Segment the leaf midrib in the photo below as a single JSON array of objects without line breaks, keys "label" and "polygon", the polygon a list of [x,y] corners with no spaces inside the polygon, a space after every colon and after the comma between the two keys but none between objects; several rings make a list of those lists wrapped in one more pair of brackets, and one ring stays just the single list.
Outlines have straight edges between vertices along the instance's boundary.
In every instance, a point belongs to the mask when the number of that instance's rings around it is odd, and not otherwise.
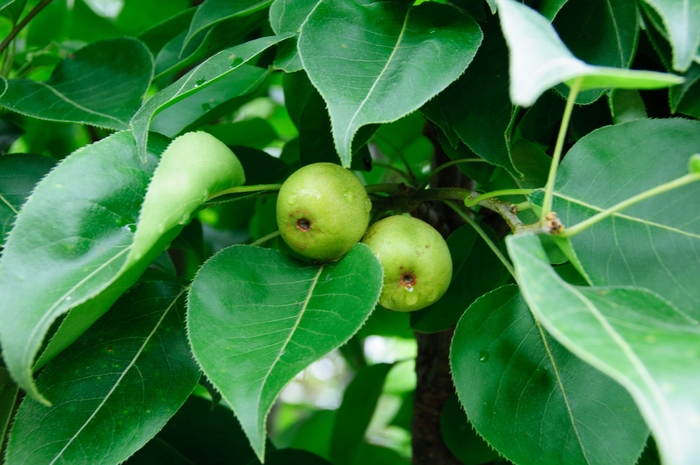
[{"label": "leaf midrib", "polygon": [[133,357],[129,364],[115,382],[113,386],[106,395],[90,416],[64,446],[56,455],[49,465],[53,465],[93,419],[102,408],[120,384],[122,380],[135,364],[148,343],[149,343],[155,333],[160,327],[163,321],[173,307],[186,290],[188,288],[183,288],[175,297],[163,313],[136,353]]},{"label": "leaf midrib", "polygon": [[[700,235],[659,223],[650,221],[624,214],[620,212],[616,212],[611,215],[611,217],[617,217],[650,226],[691,237],[698,239],[700,239]],[[580,200],[555,192],[554,195],[569,202],[580,205],[595,211],[600,212],[604,210],[603,208],[589,204]]]}]

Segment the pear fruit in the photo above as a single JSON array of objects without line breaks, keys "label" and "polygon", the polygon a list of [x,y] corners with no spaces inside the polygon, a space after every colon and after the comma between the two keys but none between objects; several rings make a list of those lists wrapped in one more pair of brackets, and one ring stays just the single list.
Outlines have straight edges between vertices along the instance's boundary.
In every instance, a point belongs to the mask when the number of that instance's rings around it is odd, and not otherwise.
[{"label": "pear fruit", "polygon": [[315,163],[301,168],[291,175],[284,183],[279,192],[276,209],[277,223],[281,236],[291,249],[303,256],[319,261],[325,261],[339,258],[349,251],[363,236],[368,226],[371,202],[364,188],[356,177],[349,171],[336,164],[328,163]]},{"label": "pear fruit", "polygon": [[384,271],[384,283],[379,303],[387,309],[403,312],[415,311],[427,307],[439,299],[449,287],[452,275],[452,259],[447,245],[442,237],[433,227],[422,221],[409,216],[391,216],[377,222],[368,229],[362,242],[369,246],[382,264]]}]

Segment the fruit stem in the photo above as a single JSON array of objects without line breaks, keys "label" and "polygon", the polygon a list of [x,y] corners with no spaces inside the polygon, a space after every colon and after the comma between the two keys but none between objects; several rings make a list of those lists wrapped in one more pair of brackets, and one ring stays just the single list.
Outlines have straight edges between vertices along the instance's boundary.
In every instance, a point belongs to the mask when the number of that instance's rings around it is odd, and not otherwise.
[{"label": "fruit stem", "polygon": [[240,193],[262,191],[276,191],[281,188],[282,184],[262,184],[260,185],[240,186],[227,189],[221,191],[211,195],[207,200],[209,200],[228,194]]},{"label": "fruit stem", "polygon": [[627,199],[611,207],[606,209],[587,219],[565,230],[558,235],[561,237],[571,237],[585,230],[618,212],[640,202],[658,195],[700,180],[700,173],[690,173],[667,183],[660,185]]},{"label": "fruit stem", "polygon": [[575,79],[571,86],[569,95],[563,115],[552,159],[544,196],[541,217],[544,218],[547,214],[551,212],[552,206],[554,185],[558,168],[561,158],[563,146],[568,126],[575,102],[577,96],[580,89],[583,78],[582,76]]},{"label": "fruit stem", "polygon": [[467,207],[471,207],[476,205],[480,203],[481,201],[492,198],[497,197],[509,195],[528,195],[534,191],[534,189],[507,189],[503,190],[499,190],[485,193],[473,198],[469,198],[465,199],[464,204]]},{"label": "fruit stem", "polygon": [[479,235],[486,243],[493,252],[512,276],[515,278],[515,274],[513,266],[506,258],[501,251],[485,232],[469,215],[464,212],[454,203],[450,201],[445,201],[444,203],[454,210],[459,215],[471,226],[472,226]]},{"label": "fruit stem", "polygon": [[532,204],[528,201],[526,201],[519,204],[514,205],[513,209],[514,208],[516,212],[520,212],[525,211],[532,209]]},{"label": "fruit stem", "polygon": [[384,184],[376,184],[364,186],[367,193],[377,193],[377,192],[390,194],[396,192],[401,189],[401,184],[395,183],[388,183]]},{"label": "fruit stem", "polygon": [[252,246],[258,246],[280,235],[280,234],[279,230],[278,230],[264,236],[258,239],[250,244]]},{"label": "fruit stem", "polygon": [[468,158],[464,159],[454,160],[441,165],[431,172],[425,182],[420,186],[423,187],[427,186],[434,177],[438,174],[445,169],[458,164],[465,163],[486,163],[486,160],[479,158]]}]

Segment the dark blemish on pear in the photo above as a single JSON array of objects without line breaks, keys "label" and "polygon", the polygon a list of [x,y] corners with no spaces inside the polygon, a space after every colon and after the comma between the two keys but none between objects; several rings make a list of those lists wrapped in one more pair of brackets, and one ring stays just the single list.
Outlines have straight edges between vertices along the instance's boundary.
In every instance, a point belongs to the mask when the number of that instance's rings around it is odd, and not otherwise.
[{"label": "dark blemish on pear", "polygon": [[411,287],[415,286],[416,282],[416,278],[414,274],[411,272],[406,272],[401,275],[400,280],[401,285],[405,287]]},{"label": "dark blemish on pear", "polygon": [[296,221],[296,228],[303,232],[307,232],[310,231],[311,227],[311,223],[308,219],[304,218],[301,218]]}]

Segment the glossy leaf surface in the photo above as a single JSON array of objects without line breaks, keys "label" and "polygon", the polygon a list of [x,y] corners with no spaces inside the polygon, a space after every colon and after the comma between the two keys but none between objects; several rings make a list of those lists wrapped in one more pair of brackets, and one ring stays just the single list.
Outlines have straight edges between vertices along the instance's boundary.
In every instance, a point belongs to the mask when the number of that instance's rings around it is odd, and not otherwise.
[{"label": "glossy leaf surface", "polygon": [[56,161],[50,158],[31,154],[11,154],[0,157],[0,247],[4,244],[7,235],[13,226],[18,212],[36,185],[55,165]]},{"label": "glossy leaf surface", "polygon": [[[393,121],[417,109],[458,77],[471,61],[482,39],[481,31],[475,21],[454,8],[430,2],[417,6],[398,1],[363,4],[338,0],[324,0],[318,4],[302,27],[298,42],[302,63],[314,85],[327,103],[331,118],[336,149],[344,166],[350,166],[352,141],[358,129],[367,124]],[[432,74],[431,69],[441,69],[440,74]]]},{"label": "glossy leaf surface", "polygon": [[27,396],[21,406],[14,421],[8,446],[7,464],[44,464],[55,463],[88,464],[113,464],[123,461],[155,435],[184,402],[194,388],[200,375],[188,348],[184,325],[184,288],[163,283],[146,283],[138,286],[123,296],[110,311],[69,349],[51,362],[37,380],[38,387],[55,403],[48,407]]},{"label": "glossy leaf surface", "polygon": [[42,119],[82,123],[114,129],[126,129],[129,121],[139,108],[153,74],[153,59],[149,51],[142,42],[129,38],[120,38],[95,43],[82,48],[70,57],[60,62],[48,81],[42,82],[25,79],[6,81],[7,89],[0,99],[1,105],[19,113]]},{"label": "glossy leaf surface", "polygon": [[623,385],[633,396],[653,433],[665,464],[686,465],[697,463],[700,458],[700,445],[697,440],[700,429],[697,419],[700,415],[700,393],[697,389],[697,374],[700,369],[700,358],[693,348],[700,347],[700,321],[694,319],[654,293],[640,287],[580,287],[569,285],[560,278],[549,265],[537,237],[530,235],[508,237],[508,247],[515,266],[517,279],[526,301],[543,326],[571,351]]},{"label": "glossy leaf surface", "polygon": [[[7,240],[0,263],[0,292],[4,297],[0,303],[0,338],[7,367],[21,387],[38,397],[31,376],[34,358],[50,326],[57,317],[94,296],[108,286],[120,272],[130,251],[134,230],[149,179],[159,161],[156,155],[166,147],[162,138],[154,138],[146,164],[142,164],[137,155],[134,141],[129,132],[121,132],[70,155],[41,181],[23,208]],[[107,311],[113,300],[100,312]]]},{"label": "glossy leaf surface", "polygon": [[477,432],[502,454],[514,463],[561,464],[590,464],[633,463],[640,453],[646,441],[648,431],[629,394],[612,380],[573,355],[542,329],[534,320],[516,286],[507,285],[480,298],[467,310],[457,326],[452,343],[450,360],[458,396]]},{"label": "glossy leaf surface", "polygon": [[270,7],[269,15],[270,25],[276,34],[289,33],[294,33],[295,37],[288,39],[279,49],[274,64],[275,68],[284,70],[287,73],[292,73],[303,69],[297,46],[297,38],[301,26],[312,11],[321,0],[315,0],[303,2],[299,2],[295,0],[275,0]]},{"label": "glossy leaf surface", "polygon": [[502,29],[510,50],[510,93],[511,99],[515,105],[530,106],[547,89],[562,82],[570,83],[574,78],[583,77],[581,89],[604,88],[649,89],[668,87],[684,81],[680,77],[663,73],[593,66],[576,58],[563,43],[547,19],[528,7],[512,0],[497,0]]},{"label": "glossy leaf surface", "polygon": [[[700,320],[700,288],[695,277],[700,275],[700,204],[696,201],[700,196],[700,183],[694,183],[671,192],[654,197],[618,213],[570,239],[589,279],[596,285],[635,285],[654,291],[694,318]],[[686,174],[688,158],[700,148],[700,122],[681,119],[639,120],[599,129],[580,140],[568,153],[560,168],[555,186],[554,208],[565,225],[570,226],[641,192]]]},{"label": "glossy leaf surface", "polygon": [[445,444],[455,456],[465,465],[479,465],[497,460],[500,456],[482,437],[478,435],[469,421],[456,395],[452,395],[445,403],[440,418],[440,428]]},{"label": "glossy leaf surface", "polygon": [[260,38],[219,52],[196,67],[181,78],[152,97],[134,116],[130,123],[131,128],[136,139],[139,152],[142,156],[148,139],[148,133],[151,121],[156,114],[189,96],[202,90],[221,79],[247,62],[266,49],[278,42],[285,39],[288,35],[268,37]]},{"label": "glossy leaf surface", "polygon": [[234,411],[259,458],[264,457],[265,420],[272,404],[281,390],[299,371],[347,341],[365,321],[377,302],[382,284],[382,267],[367,246],[358,243],[340,262],[320,265],[299,261],[278,251],[248,246],[233,246],[219,253],[204,265],[193,282],[188,304],[188,332],[193,352],[204,372]]}]

